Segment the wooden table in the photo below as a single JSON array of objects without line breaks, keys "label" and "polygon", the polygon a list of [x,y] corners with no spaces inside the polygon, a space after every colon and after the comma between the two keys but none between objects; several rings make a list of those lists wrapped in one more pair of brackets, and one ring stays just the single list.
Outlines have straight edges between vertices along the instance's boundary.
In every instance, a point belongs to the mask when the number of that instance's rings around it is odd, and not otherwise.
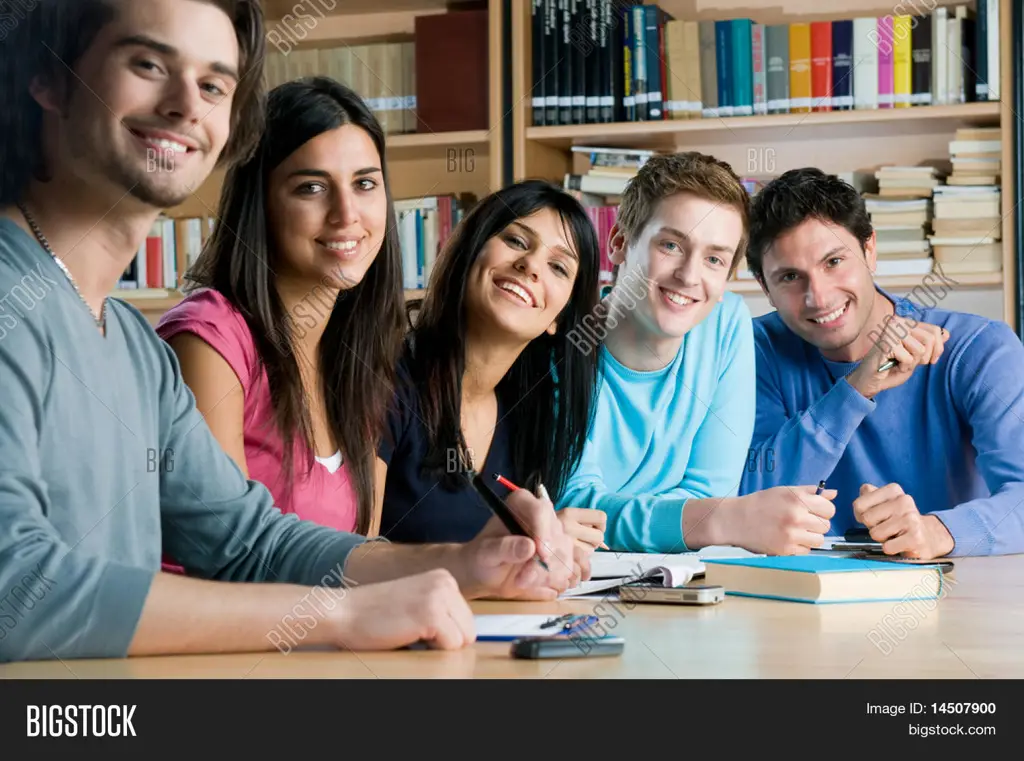
[{"label": "wooden table", "polygon": [[[820,606],[732,597],[712,608],[642,604],[626,609],[623,603],[606,603],[596,611],[609,631],[627,639],[624,654],[614,658],[526,661],[510,659],[507,643],[482,643],[458,652],[407,651],[368,653],[304,651],[227,655],[159,657],[9,664],[0,666],[0,678],[542,678],[1024,678],[1024,555],[957,560],[942,600],[897,607],[891,603]],[[534,613],[592,612],[601,602],[594,599],[547,603],[473,602],[476,613]]]}]

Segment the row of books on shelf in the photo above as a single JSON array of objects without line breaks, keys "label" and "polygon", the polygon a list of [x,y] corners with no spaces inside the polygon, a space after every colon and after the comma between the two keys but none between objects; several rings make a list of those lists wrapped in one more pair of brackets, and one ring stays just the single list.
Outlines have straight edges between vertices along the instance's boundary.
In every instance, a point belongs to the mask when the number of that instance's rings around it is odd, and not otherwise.
[{"label": "row of books on shelf", "polygon": [[456,226],[476,201],[476,197],[472,194],[442,195],[395,201],[396,219],[402,257],[403,288],[407,290],[423,289],[427,285],[438,254]]},{"label": "row of books on shelf", "polygon": [[[274,49],[268,49],[265,61],[265,77],[268,88],[309,76],[326,76],[346,85],[356,92],[374,113],[385,133],[392,134],[475,130],[488,128],[488,20],[486,10],[460,10],[439,14],[426,14],[415,17],[413,38],[363,44],[334,44],[318,48],[293,46],[290,40],[278,39]],[[452,72],[458,72],[458,87],[450,87]]]},{"label": "row of books on shelf", "polygon": [[266,55],[265,72],[268,89],[293,80],[316,75],[328,76],[352,88],[374,113],[386,134],[416,132],[416,74],[414,42],[408,41],[360,45],[340,46],[322,49],[296,49],[285,53],[273,51]]},{"label": "row of books on shelf", "polygon": [[681,119],[840,110],[893,108],[1000,100],[999,0],[977,0],[977,12],[968,5],[939,7],[920,15],[892,15],[766,25],[748,17],[713,20],[678,20],[657,5],[624,5],[617,0],[532,0],[532,122],[533,126]]},{"label": "row of books on shelf", "polygon": [[213,230],[215,219],[211,217],[179,218],[174,219],[161,216],[155,222],[132,262],[123,274],[118,285],[118,290],[131,291],[136,298],[164,296],[181,287],[185,273],[198,257]]}]

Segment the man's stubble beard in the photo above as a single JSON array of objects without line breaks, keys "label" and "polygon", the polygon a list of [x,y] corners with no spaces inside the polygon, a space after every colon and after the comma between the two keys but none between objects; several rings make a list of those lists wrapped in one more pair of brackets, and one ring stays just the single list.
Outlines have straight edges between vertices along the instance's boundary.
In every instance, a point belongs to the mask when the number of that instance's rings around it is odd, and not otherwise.
[{"label": "man's stubble beard", "polygon": [[123,190],[125,196],[129,195],[141,202],[156,209],[162,210],[178,206],[189,198],[198,187],[188,187],[182,180],[178,187],[169,187],[157,183],[161,176],[171,175],[171,170],[163,168],[150,172],[144,167],[136,165],[129,157],[120,153],[108,143],[108,150],[99,150],[87,144],[88,139],[71,131],[71,154],[77,158],[89,160],[90,155],[98,173]]}]

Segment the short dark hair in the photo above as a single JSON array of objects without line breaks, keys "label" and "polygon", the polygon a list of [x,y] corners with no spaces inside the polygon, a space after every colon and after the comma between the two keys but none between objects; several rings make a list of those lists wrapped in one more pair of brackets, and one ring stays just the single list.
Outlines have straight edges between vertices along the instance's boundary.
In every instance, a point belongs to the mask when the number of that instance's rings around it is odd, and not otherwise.
[{"label": "short dark hair", "polygon": [[689,193],[716,204],[730,206],[741,215],[743,232],[729,268],[729,277],[735,272],[744,253],[748,238],[749,194],[734,170],[725,162],[700,152],[691,151],[671,154],[659,154],[648,159],[638,173],[628,184],[623,194],[617,216],[617,223],[628,244],[635,242],[653,215],[657,204],[667,197],[680,193]]},{"label": "short dark hair", "polygon": [[758,280],[763,282],[763,257],[768,248],[782,235],[812,218],[841,226],[857,239],[863,251],[872,234],[872,226],[863,199],[855,188],[835,175],[828,174],[819,169],[807,167],[787,171],[767,184],[752,200],[750,218],[750,239],[746,256],[749,270]]},{"label": "short dark hair", "polygon": [[[42,153],[42,109],[29,92],[32,80],[38,76],[63,85],[68,97],[78,82],[73,70],[104,27],[116,18],[117,9],[115,0],[38,0],[34,7],[15,13],[23,19],[13,28],[0,30],[0,101],[5,105],[0,111],[0,166],[4,167],[0,181],[0,206],[19,201],[33,177],[45,180],[47,171]],[[260,0],[198,0],[218,7],[232,20],[239,45],[241,78],[234,95],[231,118],[231,134],[219,160],[220,165],[231,165],[249,157],[255,149],[263,128],[265,109],[264,60],[266,47],[263,15]]]}]

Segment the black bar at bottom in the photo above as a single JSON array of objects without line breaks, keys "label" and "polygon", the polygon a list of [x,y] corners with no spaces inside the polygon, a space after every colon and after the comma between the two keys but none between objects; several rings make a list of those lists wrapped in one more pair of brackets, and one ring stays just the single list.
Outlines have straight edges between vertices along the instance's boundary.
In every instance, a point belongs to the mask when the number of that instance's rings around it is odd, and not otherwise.
[{"label": "black bar at bottom", "polygon": [[563,748],[597,749],[623,742],[647,757],[663,744],[667,750],[696,752],[695,741],[706,753],[747,743],[762,747],[830,753],[853,747],[866,754],[906,747],[929,751],[955,745],[984,751],[1018,746],[1023,734],[1024,692],[1020,681],[984,680],[839,680],[829,681],[669,680],[558,680],[556,668],[546,680],[211,680],[5,681],[1,686],[0,736],[5,758],[19,758],[17,752],[74,752],[95,749],[109,757],[153,751],[198,757],[251,752],[261,759],[277,752],[313,751],[352,754],[364,743],[380,754],[421,750],[436,741],[486,756],[512,742],[554,750],[543,737]]}]

